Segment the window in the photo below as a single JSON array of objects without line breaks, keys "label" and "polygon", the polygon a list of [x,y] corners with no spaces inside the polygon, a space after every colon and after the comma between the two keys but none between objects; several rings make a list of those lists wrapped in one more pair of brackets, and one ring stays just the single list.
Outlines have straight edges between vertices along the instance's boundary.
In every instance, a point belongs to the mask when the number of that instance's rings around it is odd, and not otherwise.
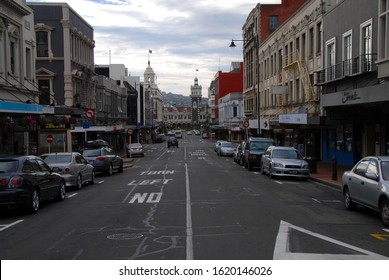
[{"label": "window", "polygon": [[270,15],[269,22],[269,28],[271,32],[277,29],[279,25],[279,19],[277,15],[272,15],[271,17]]},{"label": "window", "polygon": [[323,23],[319,22],[316,27],[317,27],[316,37],[317,35],[316,42],[316,49],[317,47],[316,53],[319,54],[320,54],[321,50],[322,38],[322,24]]},{"label": "window", "polygon": [[15,49],[16,47],[15,42],[11,41],[10,44],[10,65],[11,73],[14,74],[15,74],[16,70],[15,68],[16,66],[16,49]]},{"label": "window", "polygon": [[238,110],[237,106],[233,106],[233,117],[237,117],[238,113],[237,114]]},{"label": "window", "polygon": [[309,47],[308,51],[309,53],[308,52],[309,57],[313,57],[314,49],[314,30],[315,29],[311,28],[309,30]]},{"label": "window", "polygon": [[32,75],[32,59],[31,50],[30,48],[26,48],[26,77],[27,79],[31,79],[33,78]]},{"label": "window", "polygon": [[352,56],[352,31],[346,32],[348,33],[343,34],[343,75],[345,75],[346,76],[351,74]]},{"label": "window", "polygon": [[40,31],[36,32],[37,53],[37,57],[48,57],[48,52],[49,48],[48,43],[48,32],[44,31]]},{"label": "window", "polygon": [[40,105],[50,105],[51,101],[50,94],[50,81],[48,80],[38,80],[38,85],[40,93],[39,102]]},{"label": "window", "polygon": [[335,77],[335,67],[336,59],[335,54],[336,56],[335,49],[335,38],[334,38],[326,42],[326,80],[333,80]]},{"label": "window", "polygon": [[371,71],[372,67],[372,21],[370,20],[361,25],[361,55],[362,71]]}]

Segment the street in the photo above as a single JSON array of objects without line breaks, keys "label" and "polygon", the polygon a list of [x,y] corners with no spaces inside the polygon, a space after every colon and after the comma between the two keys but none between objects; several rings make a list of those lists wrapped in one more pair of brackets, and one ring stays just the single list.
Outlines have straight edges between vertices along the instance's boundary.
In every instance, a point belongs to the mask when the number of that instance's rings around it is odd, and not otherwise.
[{"label": "street", "polygon": [[381,226],[378,214],[360,206],[357,211],[351,212],[344,209],[340,190],[316,182],[278,178],[272,179],[260,174],[259,170],[249,171],[233,162],[233,157],[218,157],[214,151],[214,142],[187,135],[179,141],[179,148],[173,147],[168,149],[166,142],[149,145],[145,148],[145,157],[135,158],[123,173],[110,176],[97,176],[94,185],[83,186],[82,190],[68,190],[66,200],[60,203],[46,202],[37,214],[31,215],[18,210],[2,211],[0,215],[0,256],[2,260],[106,260],[271,260],[348,259],[387,259],[389,255],[389,231]]}]

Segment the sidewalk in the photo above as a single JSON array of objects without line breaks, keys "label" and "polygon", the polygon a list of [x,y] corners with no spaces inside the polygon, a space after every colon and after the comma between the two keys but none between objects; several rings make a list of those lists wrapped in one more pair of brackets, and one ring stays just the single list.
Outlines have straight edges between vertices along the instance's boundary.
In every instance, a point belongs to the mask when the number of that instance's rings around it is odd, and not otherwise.
[{"label": "sidewalk", "polygon": [[316,181],[335,187],[339,188],[341,187],[341,183],[343,172],[351,169],[353,167],[351,166],[338,165],[337,168],[337,180],[332,180],[332,172],[333,170],[332,163],[324,163],[318,160],[317,165],[317,172],[315,173],[310,172],[310,179]]}]

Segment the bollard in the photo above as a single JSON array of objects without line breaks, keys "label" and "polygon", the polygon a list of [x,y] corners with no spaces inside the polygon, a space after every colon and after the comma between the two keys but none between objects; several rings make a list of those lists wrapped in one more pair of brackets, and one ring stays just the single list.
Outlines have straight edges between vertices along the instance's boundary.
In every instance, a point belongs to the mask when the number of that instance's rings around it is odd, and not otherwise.
[{"label": "bollard", "polygon": [[334,155],[332,158],[332,180],[337,180],[337,159]]}]

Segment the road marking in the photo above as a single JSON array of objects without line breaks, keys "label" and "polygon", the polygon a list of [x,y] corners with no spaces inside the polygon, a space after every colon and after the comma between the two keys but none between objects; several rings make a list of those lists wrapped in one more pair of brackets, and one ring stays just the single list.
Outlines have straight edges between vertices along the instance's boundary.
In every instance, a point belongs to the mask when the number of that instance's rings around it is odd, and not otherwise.
[{"label": "road marking", "polygon": [[24,221],[23,218],[22,220],[18,220],[10,224],[6,224],[0,225],[0,231],[2,231],[11,227],[15,225]]},{"label": "road marking", "polygon": [[273,182],[275,182],[282,185],[284,183],[276,180]]},{"label": "road marking", "polygon": [[65,196],[68,198],[70,198],[76,196],[78,193],[74,193],[72,194]]},{"label": "road marking", "polygon": [[389,232],[389,229],[383,229],[384,231]]},{"label": "road marking", "polygon": [[386,241],[389,240],[389,234],[369,234],[372,236],[382,241]]},{"label": "road marking", "polygon": [[145,203],[143,202],[150,203],[158,203],[160,200],[162,196],[162,192],[157,192],[155,193],[135,193],[134,195],[129,202],[131,205],[131,203],[135,203],[136,200],[137,202],[138,203]]},{"label": "road marking", "polygon": [[[274,260],[338,260],[342,259],[347,260],[361,259],[365,260],[370,259],[377,259],[381,260],[388,259],[388,257],[374,253],[340,241],[334,239],[305,229],[300,227],[295,226],[284,221],[281,221],[279,231],[277,235],[275,247],[273,257]],[[290,252],[290,237],[292,230],[296,230],[300,232],[334,244],[345,248],[347,253],[347,249],[355,251],[354,253],[344,254],[326,254],[312,253]],[[361,253],[357,255],[355,252]]]},{"label": "road marking", "polygon": [[321,203],[318,199],[312,198],[312,200],[320,204]]},{"label": "road marking", "polygon": [[192,227],[191,206],[190,189],[189,180],[189,176],[187,163],[185,163],[185,167],[186,187],[186,229],[187,227],[186,234],[187,234],[186,239],[186,259],[189,260],[193,260],[194,258],[193,245],[193,231]]},{"label": "road marking", "polygon": [[99,184],[101,184],[105,182],[103,179],[102,181],[96,182]]}]

